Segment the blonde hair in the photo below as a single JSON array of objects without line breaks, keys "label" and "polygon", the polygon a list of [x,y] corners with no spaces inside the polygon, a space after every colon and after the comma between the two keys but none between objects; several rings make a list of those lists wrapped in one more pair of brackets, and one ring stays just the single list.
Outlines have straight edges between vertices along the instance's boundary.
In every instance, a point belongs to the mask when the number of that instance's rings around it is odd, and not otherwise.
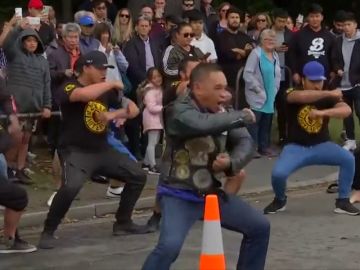
[{"label": "blonde hair", "polygon": [[[115,43],[116,42],[118,44],[122,44],[130,40],[133,35],[134,31],[133,26],[133,21],[130,10],[126,8],[121,8],[117,13],[114,25],[114,33],[113,38]],[[124,30],[124,28],[120,26],[120,20],[119,15],[120,15],[122,11],[127,11],[129,15],[129,21],[127,26]]]}]

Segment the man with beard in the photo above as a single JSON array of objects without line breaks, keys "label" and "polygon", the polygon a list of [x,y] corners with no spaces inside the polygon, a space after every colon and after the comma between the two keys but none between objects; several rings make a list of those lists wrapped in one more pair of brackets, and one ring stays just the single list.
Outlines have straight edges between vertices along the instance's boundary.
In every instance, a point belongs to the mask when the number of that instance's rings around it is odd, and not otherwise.
[{"label": "man with beard", "polygon": [[[251,51],[254,47],[254,41],[247,35],[239,30],[240,24],[241,11],[235,8],[230,8],[227,13],[228,25],[227,30],[220,33],[217,39],[222,42],[217,42],[218,57],[218,61],[227,79],[228,83],[231,88],[236,88],[236,80],[237,74],[240,69],[245,66],[246,60]],[[242,93],[240,99],[245,101],[244,93]]]}]

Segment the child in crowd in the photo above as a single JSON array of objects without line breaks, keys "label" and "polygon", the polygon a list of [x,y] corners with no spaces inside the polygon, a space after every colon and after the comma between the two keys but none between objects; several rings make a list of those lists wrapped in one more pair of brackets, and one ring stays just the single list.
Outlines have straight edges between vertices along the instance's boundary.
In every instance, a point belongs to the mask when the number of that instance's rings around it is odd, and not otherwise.
[{"label": "child in crowd", "polygon": [[155,150],[156,145],[159,141],[163,127],[162,111],[163,107],[162,104],[163,92],[162,88],[163,80],[162,76],[160,72],[157,68],[150,68],[147,73],[147,83],[144,89],[143,100],[144,107],[143,114],[143,132],[148,134],[148,143],[145,156],[144,163],[144,168],[149,170],[149,174],[157,174],[159,173],[156,167]]}]

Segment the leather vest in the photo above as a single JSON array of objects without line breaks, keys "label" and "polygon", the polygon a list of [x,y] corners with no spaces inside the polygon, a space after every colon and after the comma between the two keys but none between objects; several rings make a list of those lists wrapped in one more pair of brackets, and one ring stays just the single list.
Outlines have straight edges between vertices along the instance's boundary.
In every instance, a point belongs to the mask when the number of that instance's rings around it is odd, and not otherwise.
[{"label": "leather vest", "polygon": [[221,186],[221,183],[217,180],[222,176],[215,175],[212,169],[212,164],[218,154],[224,151],[226,141],[226,137],[223,133],[217,136],[209,136],[193,138],[181,141],[173,140],[171,138],[167,138],[167,144],[163,158],[163,167],[164,177],[163,182],[167,185],[177,188],[194,190],[204,194],[214,188]]}]

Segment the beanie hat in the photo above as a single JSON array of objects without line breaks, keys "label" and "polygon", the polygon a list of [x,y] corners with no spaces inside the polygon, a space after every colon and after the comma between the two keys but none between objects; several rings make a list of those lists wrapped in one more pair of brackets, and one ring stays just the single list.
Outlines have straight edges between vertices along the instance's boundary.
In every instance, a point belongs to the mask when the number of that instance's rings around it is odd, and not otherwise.
[{"label": "beanie hat", "polygon": [[28,4],[28,8],[30,9],[31,8],[39,10],[42,10],[44,5],[42,1],[43,0],[30,0]]}]

